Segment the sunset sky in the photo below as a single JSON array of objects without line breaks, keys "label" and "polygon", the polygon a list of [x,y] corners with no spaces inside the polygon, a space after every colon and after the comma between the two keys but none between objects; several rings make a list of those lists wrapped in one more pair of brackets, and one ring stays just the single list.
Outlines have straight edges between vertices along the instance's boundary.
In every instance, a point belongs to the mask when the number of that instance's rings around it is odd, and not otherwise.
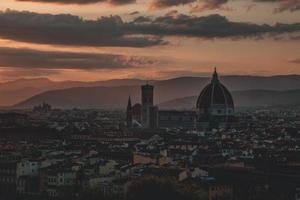
[{"label": "sunset sky", "polygon": [[22,78],[32,78],[45,77],[55,80],[78,80],[87,81],[123,78],[163,79],[181,76],[204,76],[211,74],[213,67],[217,67],[219,72],[224,75],[259,75],[300,74],[300,0],[127,0],[0,0],[0,82]]}]

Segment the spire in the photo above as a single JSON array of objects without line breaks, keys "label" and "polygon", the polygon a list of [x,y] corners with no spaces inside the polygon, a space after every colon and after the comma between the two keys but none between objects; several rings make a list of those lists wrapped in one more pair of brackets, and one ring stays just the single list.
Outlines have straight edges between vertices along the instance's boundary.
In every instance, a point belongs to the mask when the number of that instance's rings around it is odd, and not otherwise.
[{"label": "spire", "polygon": [[215,66],[213,75],[212,79],[212,83],[218,83],[219,81],[216,67]]},{"label": "spire", "polygon": [[130,109],[131,109],[132,105],[131,102],[131,98],[130,95],[128,99],[127,110]]},{"label": "spire", "polygon": [[128,101],[126,115],[127,128],[132,128],[133,117],[132,116],[132,110],[131,99],[129,95]]}]

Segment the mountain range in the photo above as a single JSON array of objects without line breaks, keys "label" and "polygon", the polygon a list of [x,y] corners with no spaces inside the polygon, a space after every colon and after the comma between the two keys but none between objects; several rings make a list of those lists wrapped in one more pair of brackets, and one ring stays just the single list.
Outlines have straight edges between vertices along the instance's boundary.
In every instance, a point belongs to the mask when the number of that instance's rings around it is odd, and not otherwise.
[{"label": "mountain range", "polygon": [[132,85],[138,85],[143,84],[147,81],[135,79],[119,79],[104,81],[85,82],[75,81],[53,81],[46,78],[38,78],[36,79],[19,79],[12,81],[0,83],[0,106],[12,106],[33,96],[47,91],[61,89],[65,89],[75,87],[85,87],[106,86]]},{"label": "mountain range", "polygon": [[[28,108],[44,102],[49,103],[55,107],[64,108],[71,108],[75,107],[84,108],[125,108],[129,94],[134,102],[140,102],[140,86],[148,81],[135,79],[122,79],[117,80],[90,82],[54,82],[54,84],[46,84],[38,89],[40,93],[36,94],[28,98],[29,94],[19,96],[21,102],[16,104],[15,107],[24,108]],[[282,76],[261,77],[257,76],[223,76],[221,79],[222,83],[231,91],[237,106],[254,106],[296,104],[300,103],[300,75],[286,75]],[[204,86],[210,81],[210,77],[180,77],[167,80],[156,80],[150,81],[155,87],[155,103],[159,105],[163,108],[190,108],[195,106],[196,98]]]},{"label": "mountain range", "polygon": [[[233,91],[232,94],[234,101],[235,107],[251,107],[266,106],[289,105],[300,105],[300,89],[295,90],[280,91],[262,90],[255,90],[237,91]],[[188,109],[195,108],[198,96],[191,96],[187,97],[179,98],[164,102],[158,105],[162,109]]]}]

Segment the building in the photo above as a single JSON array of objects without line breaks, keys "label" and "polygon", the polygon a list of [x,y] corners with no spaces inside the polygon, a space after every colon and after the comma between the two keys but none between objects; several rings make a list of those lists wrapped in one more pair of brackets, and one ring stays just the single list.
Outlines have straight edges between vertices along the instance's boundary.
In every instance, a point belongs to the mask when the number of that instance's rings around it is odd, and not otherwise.
[{"label": "building", "polygon": [[176,110],[159,110],[157,106],[154,106],[153,102],[154,86],[148,84],[141,86],[141,90],[142,94],[141,98],[142,102],[141,104],[135,104],[132,108],[130,98],[127,107],[127,127],[138,127],[154,129],[157,128],[175,128],[188,129],[209,130],[215,128],[227,128],[232,127],[235,123],[236,119],[234,116],[234,104],[232,96],[226,87],[220,82],[216,69],[215,69],[211,81],[201,92],[196,103],[197,111],[191,110],[186,110],[182,111]]},{"label": "building", "polygon": [[126,115],[127,123],[127,128],[132,128],[133,118],[132,108],[131,101],[130,97],[129,96],[127,107],[126,113],[127,117]]},{"label": "building", "polygon": [[148,128],[153,129],[159,128],[158,127],[158,107],[156,106],[151,106],[150,108],[149,106],[148,117],[149,119],[147,120],[149,121],[148,124]]},{"label": "building", "polygon": [[139,127],[151,129],[155,129],[158,128],[158,107],[153,105],[153,96],[154,86],[147,84],[141,86],[141,100],[142,104],[137,103],[133,106],[132,106],[130,98],[129,98],[127,106],[126,115],[127,126],[128,128]]},{"label": "building", "polygon": [[196,106],[198,110],[198,127],[206,129],[207,128],[213,128],[228,127],[229,124],[234,121],[234,104],[233,99],[230,93],[226,87],[220,82],[216,69],[215,70],[211,82],[202,90],[199,96],[197,101]]},{"label": "building", "polygon": [[150,120],[151,122],[150,115],[150,109],[154,106],[153,103],[153,94],[154,86],[148,84],[141,86],[141,88],[142,96],[141,94],[142,108],[142,124],[144,128],[150,128]]},{"label": "building", "polygon": [[136,103],[136,104],[132,106],[132,114],[133,122],[133,126],[141,127],[142,125],[141,126],[142,116],[142,105],[140,103]]},{"label": "building", "polygon": [[143,152],[135,152],[133,155],[133,163],[134,165],[139,164],[143,164],[145,165],[150,164],[163,165],[168,164],[172,162],[172,158],[165,155],[159,154],[161,153],[154,154]]},{"label": "building", "polygon": [[13,153],[8,153],[0,152],[0,196],[4,196],[8,194],[15,194],[16,190],[17,170],[17,164],[20,158],[20,155],[17,155]]},{"label": "building", "polygon": [[15,112],[7,112],[5,113],[0,113],[0,126],[1,128],[18,127],[23,127],[29,124],[30,124],[30,119],[28,115],[26,114],[19,113]]},{"label": "building", "polygon": [[69,167],[62,166],[56,167],[58,166],[49,166],[49,167],[45,169],[42,173],[41,178],[42,176],[42,181],[41,179],[42,184],[40,187],[42,192],[47,194],[47,196],[52,197],[58,197],[63,189],[67,187],[74,186],[77,184],[77,175],[76,171],[69,168]]},{"label": "building", "polygon": [[40,165],[38,161],[25,159],[17,163],[16,173],[17,177],[18,178],[22,176],[29,176],[31,177],[38,176],[38,173]]},{"label": "building", "polygon": [[213,177],[205,176],[201,176],[203,177],[197,177],[188,179],[186,182],[186,184],[191,184],[195,186],[197,186],[203,190],[204,190],[207,195],[207,199],[210,200],[232,200],[233,198],[234,193],[232,185],[228,184],[229,183],[219,181],[217,180]]},{"label": "building", "polygon": [[158,126],[161,128],[177,128],[188,129],[192,129],[196,127],[197,113],[194,111],[187,111],[169,110],[160,110],[158,114],[159,115]]},{"label": "building", "polygon": [[16,184],[16,192],[18,195],[35,196],[39,195],[39,180],[38,176],[34,177],[26,176],[21,176],[17,179]]}]

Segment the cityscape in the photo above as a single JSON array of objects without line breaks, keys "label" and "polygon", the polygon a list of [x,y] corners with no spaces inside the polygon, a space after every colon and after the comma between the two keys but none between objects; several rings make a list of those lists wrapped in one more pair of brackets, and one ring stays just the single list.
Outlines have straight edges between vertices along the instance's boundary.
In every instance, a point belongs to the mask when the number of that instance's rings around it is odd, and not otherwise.
[{"label": "cityscape", "polygon": [[[137,190],[131,185],[142,179],[154,181],[154,177],[173,181],[181,187],[189,185],[193,193],[198,195],[196,199],[300,199],[300,176],[299,172],[300,150],[299,142],[300,138],[300,107],[274,107],[256,108],[238,111],[234,108],[234,101],[230,93],[221,82],[215,69],[212,78],[200,93],[194,110],[161,110],[152,103],[156,88],[148,83],[141,86],[141,103],[132,104],[130,96],[123,110],[72,109],[66,110],[52,108],[48,103],[43,103],[29,110],[2,111],[0,116],[1,130],[1,160],[0,170],[1,198],[8,199],[75,199],[92,198],[116,199],[147,198],[137,192],[136,197],[124,197],[132,190]],[[145,188],[141,188],[145,193],[150,192]],[[181,199],[190,199],[195,198],[187,196]]]},{"label": "cityscape", "polygon": [[0,200],[300,200],[300,0],[0,0]]}]

